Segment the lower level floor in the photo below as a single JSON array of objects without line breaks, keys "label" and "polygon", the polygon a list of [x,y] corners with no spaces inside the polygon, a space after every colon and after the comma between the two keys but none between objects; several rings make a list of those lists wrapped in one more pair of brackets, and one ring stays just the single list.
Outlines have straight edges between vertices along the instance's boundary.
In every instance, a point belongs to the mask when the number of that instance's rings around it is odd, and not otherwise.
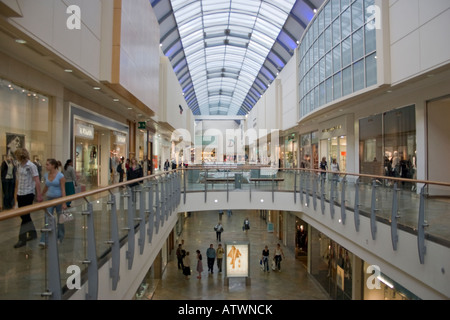
[{"label": "lower level floor", "polygon": [[[221,211],[193,212],[182,215],[177,226],[143,281],[134,299],[153,300],[381,300],[415,300],[419,298],[385,275],[380,270],[364,261],[342,246],[289,212],[277,211],[234,211],[225,210]],[[226,253],[221,264],[222,273],[215,259],[212,272],[208,265],[207,250],[211,245],[216,250],[220,244],[223,248],[235,243],[249,245],[249,278],[228,278],[225,269],[225,263],[229,262]],[[185,277],[176,255],[179,244],[189,253],[191,276]],[[279,269],[273,264],[274,256],[279,243],[283,254]],[[266,245],[269,252],[269,271],[265,271],[261,261]],[[197,269],[197,250],[201,252],[203,270],[199,273]],[[220,221],[224,229],[219,240],[214,228]],[[246,219],[250,221],[250,229],[245,232],[243,226]]]}]

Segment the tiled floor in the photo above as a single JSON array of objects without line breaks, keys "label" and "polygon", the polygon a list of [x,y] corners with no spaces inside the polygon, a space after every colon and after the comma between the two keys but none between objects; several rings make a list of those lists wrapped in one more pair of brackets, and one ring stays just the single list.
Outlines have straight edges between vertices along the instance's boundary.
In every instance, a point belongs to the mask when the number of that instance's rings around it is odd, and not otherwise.
[{"label": "tiled floor", "polygon": [[[232,217],[228,217],[226,211],[222,218],[224,229],[222,236],[222,246],[227,242],[238,241],[248,241],[250,245],[250,256],[251,284],[246,286],[245,279],[241,278],[230,279],[228,287],[226,283],[224,273],[217,273],[217,265],[215,265],[213,274],[208,273],[206,258],[206,250],[212,243],[216,249],[218,242],[213,228],[219,219],[219,213],[214,211],[193,213],[191,217],[186,219],[183,232],[178,240],[185,240],[185,249],[190,252],[192,275],[187,281],[178,267],[175,253],[171,256],[161,279],[154,281],[150,287],[157,287],[151,296],[153,300],[328,300],[328,296],[307,273],[304,263],[294,257],[294,253],[282,246],[285,256],[281,264],[281,272],[271,271],[267,273],[261,271],[259,262],[264,245],[268,245],[271,257],[278,241],[274,233],[267,232],[266,222],[260,218],[258,212],[233,211]],[[203,257],[203,271],[201,280],[197,279],[198,273],[195,272],[196,258],[195,252],[198,248],[201,252]],[[246,216],[250,219],[251,227],[247,233],[242,231],[242,224]]]}]

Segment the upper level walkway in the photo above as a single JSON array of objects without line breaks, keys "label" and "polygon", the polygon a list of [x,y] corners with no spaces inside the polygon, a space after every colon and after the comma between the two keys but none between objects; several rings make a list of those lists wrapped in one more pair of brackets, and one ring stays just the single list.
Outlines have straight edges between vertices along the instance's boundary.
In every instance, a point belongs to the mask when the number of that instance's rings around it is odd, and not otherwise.
[{"label": "upper level walkway", "polygon": [[[5,212],[0,215],[1,246],[0,281],[0,299],[128,299],[133,297],[146,273],[174,228],[178,233],[178,212],[229,209],[258,209],[291,211],[313,226],[341,243],[364,260],[371,260],[384,267],[388,274],[405,278],[409,285],[425,290],[424,298],[450,298],[448,284],[450,280],[450,233],[449,202],[444,199],[426,196],[432,190],[449,188],[448,184],[423,181],[404,181],[386,177],[345,174],[335,177],[330,173],[322,178],[318,172],[305,170],[274,170],[267,168],[238,167],[234,168],[206,168],[172,171],[140,179],[143,183],[133,190],[124,187],[128,182],[34,205]],[[30,211],[36,229],[49,236],[46,249],[39,248],[39,240],[28,241],[25,247],[15,249],[20,222],[19,216]],[[64,201],[72,201],[72,211],[76,219],[65,226],[64,241],[57,242],[57,225],[54,217],[45,212],[47,207],[62,203]]]}]

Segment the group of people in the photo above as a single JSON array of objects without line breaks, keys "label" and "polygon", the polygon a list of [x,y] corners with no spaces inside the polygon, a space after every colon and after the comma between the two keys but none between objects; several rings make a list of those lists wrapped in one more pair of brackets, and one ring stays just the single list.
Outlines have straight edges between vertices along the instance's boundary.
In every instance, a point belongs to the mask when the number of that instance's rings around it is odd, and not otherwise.
[{"label": "group of people", "polygon": [[[134,156],[131,160],[126,158],[126,162],[124,157],[121,157],[117,166],[116,171],[119,175],[119,183],[123,182],[124,177],[124,173],[125,174],[127,181],[132,180],[143,177],[144,173],[144,171],[142,167],[138,162],[136,158]],[[130,187],[132,187],[138,183],[130,185]]]},{"label": "group of people", "polygon": [[[281,272],[281,262],[284,257],[285,259],[284,253],[282,249],[280,244],[278,243],[275,249],[275,252],[273,258],[273,262],[272,269],[275,271]],[[267,245],[266,245],[262,252],[261,260],[262,270],[265,272],[270,272],[269,265],[269,261],[270,253]]]},{"label": "group of people", "polygon": [[[214,263],[217,258],[217,266],[220,274],[222,271],[222,265],[223,257],[225,252],[221,244],[219,242],[218,248],[214,250],[214,245],[210,243],[210,247],[206,251],[208,271],[213,275]],[[191,274],[191,263],[190,252],[185,250],[183,247],[185,242],[182,239],[182,243],[179,244],[176,252],[178,263],[178,269],[182,271],[186,279],[189,279]],[[196,250],[196,260],[195,269],[198,274],[197,279],[201,279],[202,272],[204,271],[203,266],[203,257],[200,250]]]},{"label": "group of people", "polygon": [[[8,163],[1,168],[5,170],[5,177],[9,177],[17,175],[14,179],[14,187],[16,191],[13,197],[9,194],[6,195],[6,204],[12,208],[16,199],[18,208],[30,205],[35,201],[42,202],[44,199],[51,200],[67,196],[75,193],[76,177],[71,159],[67,160],[63,168],[61,168],[61,162],[55,159],[47,159],[45,166],[46,172],[44,175],[44,187],[42,190],[39,171],[35,163],[31,162],[29,152],[23,148],[18,148],[14,154],[18,165]],[[21,216],[21,224],[19,232],[19,239],[13,248],[19,248],[25,246],[27,241],[31,241],[37,238],[37,233],[30,213]],[[59,242],[63,241],[65,233],[64,223],[59,223],[59,218],[63,211],[70,207],[71,203],[69,202],[47,208],[48,215],[45,216],[45,224],[48,224],[48,219],[56,210],[57,216],[57,238]],[[45,247],[47,244],[47,238],[45,233],[41,234],[40,247]],[[16,181],[18,185],[15,186]]]}]

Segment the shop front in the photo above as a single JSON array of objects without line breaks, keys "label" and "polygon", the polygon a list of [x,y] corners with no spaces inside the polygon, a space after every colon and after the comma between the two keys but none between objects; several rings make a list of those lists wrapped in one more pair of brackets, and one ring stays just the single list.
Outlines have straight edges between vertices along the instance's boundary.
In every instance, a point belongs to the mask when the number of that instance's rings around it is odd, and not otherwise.
[{"label": "shop front", "polygon": [[298,134],[293,133],[291,134],[280,138],[280,164],[282,168],[290,169],[294,168],[298,168]]},{"label": "shop front", "polygon": [[[18,165],[14,152],[19,148],[26,148],[29,152],[31,161],[35,163],[38,167],[41,179],[45,170],[45,159],[57,157],[52,152],[53,137],[55,133],[52,129],[53,125],[52,121],[54,112],[54,107],[49,97],[38,93],[33,90],[27,89],[5,79],[0,79],[0,112],[2,116],[0,118],[0,146],[2,158],[2,168],[8,168],[8,164],[16,166]],[[0,208],[5,209],[11,209],[14,205],[14,185],[7,181],[6,171],[4,171],[5,175],[2,179],[2,195],[0,203]],[[64,159],[56,159],[62,162]]]},{"label": "shop front", "polygon": [[[412,179],[416,177],[417,165],[416,120],[416,107],[413,105],[364,118],[359,120],[360,172],[364,174],[369,174],[389,176],[400,178]],[[416,185],[412,184],[402,183],[401,186],[408,189],[414,189]]]},{"label": "shop front", "polygon": [[354,131],[353,127],[354,123],[352,115],[346,115],[319,124],[319,139],[320,141],[318,162],[325,158],[327,162],[328,168],[331,172],[331,165],[335,159],[339,167],[339,172],[353,172],[353,164],[347,160],[353,158],[349,156],[350,149],[346,146],[350,145],[354,138]]},{"label": "shop front", "polygon": [[71,105],[71,123],[73,127],[71,140],[74,167],[81,190],[89,190],[119,182],[118,175],[116,169],[121,157],[126,159],[128,154],[128,149],[127,145],[128,137],[128,127],[112,120],[90,112],[72,104]]}]

